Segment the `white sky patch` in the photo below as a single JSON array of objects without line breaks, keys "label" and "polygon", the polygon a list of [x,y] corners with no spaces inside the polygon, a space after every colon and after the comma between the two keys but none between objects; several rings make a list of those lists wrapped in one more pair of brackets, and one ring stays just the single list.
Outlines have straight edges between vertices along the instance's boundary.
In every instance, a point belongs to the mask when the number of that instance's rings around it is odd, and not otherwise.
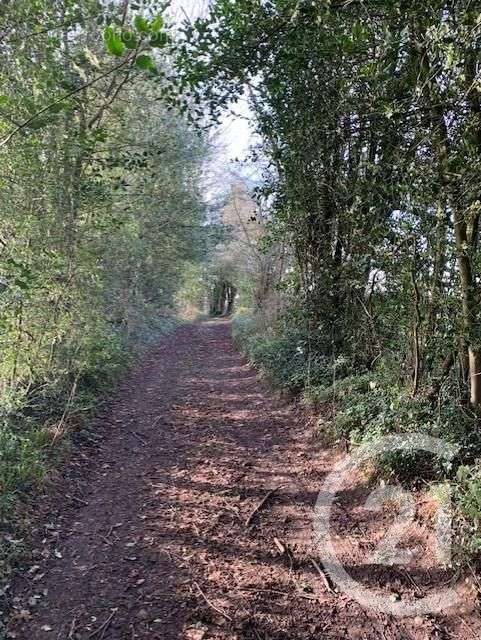
[{"label": "white sky patch", "polygon": [[[244,97],[230,107],[221,118],[221,124],[218,130],[218,138],[226,163],[236,159],[245,160],[252,138],[252,131],[249,121],[252,117],[247,101]],[[187,19],[193,23],[198,17],[206,16],[210,0],[172,0],[169,11],[176,23]]]},{"label": "white sky patch", "polygon": [[223,140],[226,146],[226,151],[229,160],[237,159],[244,160],[247,153],[251,142],[252,135],[252,131],[250,123],[252,116],[247,100],[243,97],[239,102],[233,105],[228,112],[221,118],[220,136]]}]

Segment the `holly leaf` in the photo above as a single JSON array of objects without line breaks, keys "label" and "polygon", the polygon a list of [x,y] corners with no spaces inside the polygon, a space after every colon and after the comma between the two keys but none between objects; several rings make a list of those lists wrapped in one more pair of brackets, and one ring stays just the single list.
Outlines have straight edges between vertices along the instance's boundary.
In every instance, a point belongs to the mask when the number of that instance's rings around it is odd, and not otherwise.
[{"label": "holly leaf", "polygon": [[140,15],[136,15],[134,19],[134,25],[137,30],[144,33],[149,31],[149,24],[146,18]]},{"label": "holly leaf", "polygon": [[146,54],[142,54],[137,57],[135,62],[137,67],[144,70],[155,70],[155,65],[151,57],[152,56],[150,56]]},{"label": "holly leaf", "polygon": [[163,32],[158,32],[160,33],[157,33],[152,37],[150,41],[150,45],[153,47],[159,48],[163,48],[167,43],[168,42],[168,38],[167,33]]},{"label": "holly leaf", "polygon": [[161,16],[157,16],[150,24],[150,28],[153,33],[158,33],[162,28],[164,24],[163,18]]},{"label": "holly leaf", "polygon": [[126,29],[122,31],[121,37],[122,41],[126,47],[126,48],[131,49],[135,49],[138,45],[138,41],[137,37],[133,31]]},{"label": "holly leaf", "polygon": [[104,39],[106,46],[108,52],[112,54],[117,56],[121,56],[125,51],[125,45],[122,40],[111,25],[104,30]]}]

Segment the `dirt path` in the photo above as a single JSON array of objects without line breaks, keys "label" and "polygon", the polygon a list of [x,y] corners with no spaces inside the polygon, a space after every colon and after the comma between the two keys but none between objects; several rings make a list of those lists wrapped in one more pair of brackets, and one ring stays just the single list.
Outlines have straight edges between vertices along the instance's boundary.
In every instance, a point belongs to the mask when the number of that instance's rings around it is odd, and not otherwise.
[{"label": "dirt path", "polygon": [[[479,636],[475,615],[461,612],[444,619],[431,616],[401,620],[366,610],[346,595],[329,591],[310,560],[318,556],[312,542],[312,509],[324,477],[332,465],[335,454],[321,448],[292,409],[275,402],[233,347],[228,322],[210,322],[184,327],[162,341],[126,380],[108,409],[81,434],[71,463],[56,483],[57,490],[41,503],[33,562],[16,581],[9,599],[16,612],[9,625],[11,639],[85,639],[286,640],[314,638],[469,638]],[[358,577],[400,598],[414,597],[441,578],[427,571],[414,583],[400,571],[369,569],[355,553],[345,557]],[[376,543],[378,529],[360,519],[356,509],[365,497],[362,489],[342,497],[346,504],[336,508],[335,524],[341,536],[353,530],[365,547]],[[249,517],[263,498],[272,490],[261,509]]]}]

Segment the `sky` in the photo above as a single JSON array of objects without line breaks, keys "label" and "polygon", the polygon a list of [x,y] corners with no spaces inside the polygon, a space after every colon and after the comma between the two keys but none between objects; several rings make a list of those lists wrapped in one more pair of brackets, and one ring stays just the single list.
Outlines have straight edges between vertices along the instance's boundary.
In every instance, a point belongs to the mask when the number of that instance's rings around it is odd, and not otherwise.
[{"label": "sky", "polygon": [[[220,153],[224,154],[227,162],[237,159],[241,160],[245,159],[251,141],[252,131],[248,121],[251,115],[246,99],[242,99],[230,108],[221,119],[221,124],[218,130],[219,147]],[[180,20],[186,17],[193,21],[198,17],[206,14],[209,3],[209,0],[173,0],[171,4],[171,9],[175,17]]]},{"label": "sky", "polygon": [[252,136],[252,131],[249,123],[250,113],[249,106],[246,99],[241,99],[239,102],[232,106],[230,112],[222,117],[219,135],[225,144],[226,148],[226,153],[230,159],[237,158],[241,160],[246,156]]}]

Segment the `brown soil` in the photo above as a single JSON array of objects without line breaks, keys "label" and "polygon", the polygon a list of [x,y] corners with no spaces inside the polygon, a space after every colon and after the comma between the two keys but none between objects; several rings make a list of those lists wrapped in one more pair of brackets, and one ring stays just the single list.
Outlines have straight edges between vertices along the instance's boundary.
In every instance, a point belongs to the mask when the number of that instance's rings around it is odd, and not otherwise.
[{"label": "brown soil", "polygon": [[[481,627],[466,586],[466,607],[443,615],[399,619],[363,608],[347,594],[331,591],[311,561],[320,557],[314,544],[312,526],[313,508],[324,477],[341,454],[321,446],[296,410],[275,400],[232,345],[229,322],[217,321],[182,327],[159,343],[124,382],[107,410],[78,435],[70,463],[55,483],[57,489],[44,496],[35,522],[33,561],[17,577],[8,598],[13,613],[8,624],[11,639],[177,640],[287,640],[315,638],[479,638]],[[429,506],[417,516],[408,537],[421,549],[419,564],[398,569],[368,563],[369,556],[392,521],[392,505],[380,514],[363,513],[362,506],[369,492],[362,478],[353,479],[334,508],[333,524],[345,565],[355,578],[395,599],[418,599],[450,577],[429,561],[427,529],[432,515]]]}]

